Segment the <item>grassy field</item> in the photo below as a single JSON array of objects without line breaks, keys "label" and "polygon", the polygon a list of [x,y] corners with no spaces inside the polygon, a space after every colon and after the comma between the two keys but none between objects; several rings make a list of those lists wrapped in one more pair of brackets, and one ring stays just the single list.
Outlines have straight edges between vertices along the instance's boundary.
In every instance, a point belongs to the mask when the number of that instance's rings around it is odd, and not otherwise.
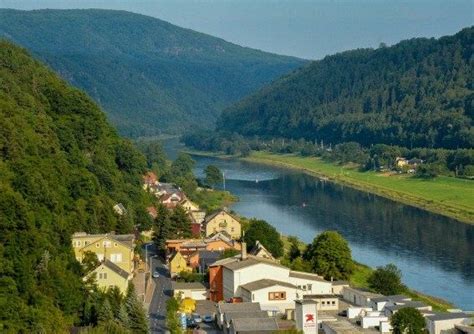
[{"label": "grassy field", "polygon": [[207,189],[203,189],[200,191],[196,191],[190,198],[199,205],[201,209],[206,210],[204,211],[211,212],[217,210],[223,207],[226,207],[235,202],[238,201],[238,198],[227,191],[213,190]]},{"label": "grassy field", "polygon": [[360,172],[353,166],[341,166],[323,161],[318,158],[284,154],[273,154],[265,152],[252,152],[250,157],[244,159],[248,161],[278,165],[300,170],[314,175],[327,177],[331,180],[343,183],[357,189],[369,192],[407,204],[450,217],[468,223],[474,224],[474,181],[443,176],[428,180],[412,177],[405,174],[390,175],[373,172]]}]

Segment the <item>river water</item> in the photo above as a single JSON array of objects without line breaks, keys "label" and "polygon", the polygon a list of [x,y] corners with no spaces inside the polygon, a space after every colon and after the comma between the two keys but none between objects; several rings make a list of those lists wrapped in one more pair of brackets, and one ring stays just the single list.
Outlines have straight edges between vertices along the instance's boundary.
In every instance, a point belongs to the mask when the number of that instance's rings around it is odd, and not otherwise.
[{"label": "river water", "polygon": [[[306,174],[285,169],[234,160],[226,160],[206,157],[192,156],[196,163],[195,173],[199,177],[203,177],[203,169],[210,164],[218,166],[226,175],[225,188],[240,198],[231,208],[243,216],[264,219],[274,226],[283,234],[296,236],[308,244],[316,235],[326,230],[337,230],[348,240],[355,260],[373,267],[394,263],[403,272],[403,280],[409,287],[418,291],[445,299],[466,310],[474,310],[474,225],[465,224],[347,187],[331,183]],[[167,147],[172,156],[176,153],[176,146]]]}]

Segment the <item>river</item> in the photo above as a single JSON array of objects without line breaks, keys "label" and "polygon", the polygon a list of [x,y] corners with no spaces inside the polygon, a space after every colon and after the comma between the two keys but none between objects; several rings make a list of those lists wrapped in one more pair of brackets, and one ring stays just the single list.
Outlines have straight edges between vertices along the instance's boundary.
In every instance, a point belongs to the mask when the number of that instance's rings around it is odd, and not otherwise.
[{"label": "river", "polygon": [[[296,236],[308,244],[316,235],[326,230],[337,230],[349,241],[354,260],[374,267],[392,263],[402,270],[404,284],[417,291],[442,298],[465,310],[474,310],[474,225],[466,224],[347,187],[321,180],[312,176],[286,169],[244,162],[234,159],[220,159],[207,157],[193,156],[196,163],[195,173],[199,177],[203,177],[203,169],[210,164],[218,166],[225,174],[225,188],[240,198],[231,208],[242,216],[264,219],[274,226],[283,234]],[[168,152],[173,156],[176,151],[176,145],[167,145]]]}]

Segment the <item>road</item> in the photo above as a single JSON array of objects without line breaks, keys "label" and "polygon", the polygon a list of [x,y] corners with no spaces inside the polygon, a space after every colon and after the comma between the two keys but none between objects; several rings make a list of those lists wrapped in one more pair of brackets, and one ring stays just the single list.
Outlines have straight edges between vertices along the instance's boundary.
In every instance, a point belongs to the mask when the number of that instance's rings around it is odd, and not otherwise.
[{"label": "road", "polygon": [[[150,328],[152,333],[164,333],[166,329],[166,301],[171,297],[171,279],[168,271],[160,259],[156,258],[150,257],[151,263],[151,268],[152,272],[158,270],[160,277],[158,278],[154,278],[156,285],[155,289],[149,309]],[[149,257],[155,253],[149,251]]]}]

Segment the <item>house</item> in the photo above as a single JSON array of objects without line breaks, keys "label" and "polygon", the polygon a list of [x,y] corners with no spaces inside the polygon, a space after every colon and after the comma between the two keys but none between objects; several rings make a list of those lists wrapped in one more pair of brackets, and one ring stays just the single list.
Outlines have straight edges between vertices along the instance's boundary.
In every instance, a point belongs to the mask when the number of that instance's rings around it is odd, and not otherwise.
[{"label": "house", "polygon": [[180,192],[175,192],[177,193],[170,193],[162,195],[159,200],[161,204],[170,209],[176,208],[181,201],[183,200],[184,196],[184,194]]},{"label": "house", "polygon": [[290,283],[269,279],[261,279],[240,286],[241,291],[241,295],[243,302],[254,302],[256,301],[260,303],[262,310],[276,314],[280,313],[282,314],[289,310],[294,309],[294,301],[296,298],[296,286]]},{"label": "house", "polygon": [[339,299],[337,295],[331,294],[317,294],[315,295],[307,295],[303,296],[303,300],[307,299],[316,301],[317,309],[319,311],[337,311],[339,308]]},{"label": "house", "polygon": [[151,190],[155,195],[158,198],[166,194],[180,193],[181,189],[177,187],[170,183],[165,183],[159,182],[154,186],[153,186]]},{"label": "house", "polygon": [[155,173],[151,171],[148,171],[143,177],[143,188],[144,190],[148,190],[157,185],[158,183],[158,179]]},{"label": "house", "polygon": [[117,203],[117,204],[113,206],[113,210],[120,216],[122,216],[126,214],[128,212],[122,203]]},{"label": "house", "polygon": [[91,276],[95,276],[95,281],[97,285],[100,289],[106,290],[111,287],[114,286],[118,287],[121,292],[125,295],[126,294],[129,282],[132,278],[132,274],[124,270],[118,266],[114,263],[108,260],[104,260],[99,266],[92,271],[86,275],[84,279],[90,278]]},{"label": "house", "polygon": [[371,298],[384,297],[380,294],[377,294],[364,289],[358,289],[350,287],[344,287],[342,291],[342,295],[344,300],[354,305],[358,306],[367,307],[371,307]]},{"label": "house", "polygon": [[201,210],[197,210],[195,211],[191,211],[189,214],[191,215],[195,222],[202,224],[204,221],[206,214],[206,212]]},{"label": "house", "polygon": [[337,321],[323,321],[321,325],[322,329],[325,334],[361,334],[365,333],[358,327],[352,323],[346,320],[339,320]]},{"label": "house", "polygon": [[185,197],[179,203],[183,208],[187,212],[199,211],[199,206]]},{"label": "house", "polygon": [[348,281],[339,280],[337,281],[332,281],[332,292],[333,294],[342,295],[342,290],[343,292],[344,287],[348,287],[350,286]]},{"label": "house", "polygon": [[[331,282],[325,280],[321,277],[315,274],[305,273],[291,270],[272,260],[246,254],[246,246],[242,244],[241,255],[217,261],[209,266],[210,280],[210,294],[211,300],[230,300],[234,298],[240,298],[254,302],[258,302],[264,307],[268,307],[270,311],[286,311],[289,304],[288,301],[291,297],[291,303],[296,298],[300,298],[307,294],[330,294],[332,290]],[[276,295],[269,295],[274,292],[284,292],[284,294]],[[255,293],[263,289],[264,293]]]},{"label": "house", "polygon": [[135,255],[134,251],[135,245],[135,237],[133,234],[117,235],[113,233],[101,234],[88,234],[84,232],[77,232],[72,235],[72,243],[76,259],[80,262],[82,262],[85,252],[94,252],[101,263],[105,258],[129,273],[133,273],[135,266]]},{"label": "house", "polygon": [[223,253],[222,251],[206,250],[200,250],[199,253],[198,268],[199,272],[204,273],[206,272],[211,264],[214,263],[220,259]]},{"label": "house", "polygon": [[188,216],[189,216],[191,223],[190,222],[191,228],[191,233],[193,237],[198,238],[201,236],[201,231],[202,227],[201,223],[197,222],[192,215],[189,214]]},{"label": "house", "polygon": [[179,274],[180,272],[185,271],[191,271],[192,269],[187,265],[187,261],[179,251],[178,252],[174,252],[170,258],[169,262],[169,266],[170,274],[173,277]]},{"label": "house", "polygon": [[166,252],[169,256],[176,251],[180,251],[182,255],[186,258],[192,254],[196,252],[201,250],[218,251],[223,251],[229,249],[241,250],[241,244],[233,239],[227,239],[221,235],[219,236],[215,236],[211,238],[201,239],[172,239],[166,240]]},{"label": "house", "polygon": [[462,312],[452,313],[447,312],[445,313],[439,313],[431,315],[425,316],[426,324],[429,334],[440,334],[445,331],[452,330],[457,326],[467,325],[471,325],[472,321],[471,316],[467,314]]},{"label": "house", "polygon": [[307,299],[305,300],[295,300],[295,306],[294,317],[295,315],[296,328],[304,334],[318,334],[318,313],[316,307],[316,302],[313,300]]},{"label": "house", "polygon": [[206,300],[207,296],[207,290],[205,286],[201,283],[197,282],[188,282],[190,283],[182,282],[172,282],[172,286],[173,296],[177,297],[181,295],[181,298],[190,298],[194,300]]},{"label": "house", "polygon": [[204,230],[207,237],[217,232],[224,231],[228,233],[233,239],[239,239],[241,236],[241,225],[239,221],[225,210],[222,209],[206,217],[203,223]]},{"label": "house", "polygon": [[408,164],[408,160],[405,158],[401,157],[397,157],[395,161],[395,166],[400,168],[407,165]]},{"label": "house", "polygon": [[271,253],[257,240],[254,246],[250,251],[249,254],[258,257],[266,258],[268,259],[275,260],[275,259]]}]

